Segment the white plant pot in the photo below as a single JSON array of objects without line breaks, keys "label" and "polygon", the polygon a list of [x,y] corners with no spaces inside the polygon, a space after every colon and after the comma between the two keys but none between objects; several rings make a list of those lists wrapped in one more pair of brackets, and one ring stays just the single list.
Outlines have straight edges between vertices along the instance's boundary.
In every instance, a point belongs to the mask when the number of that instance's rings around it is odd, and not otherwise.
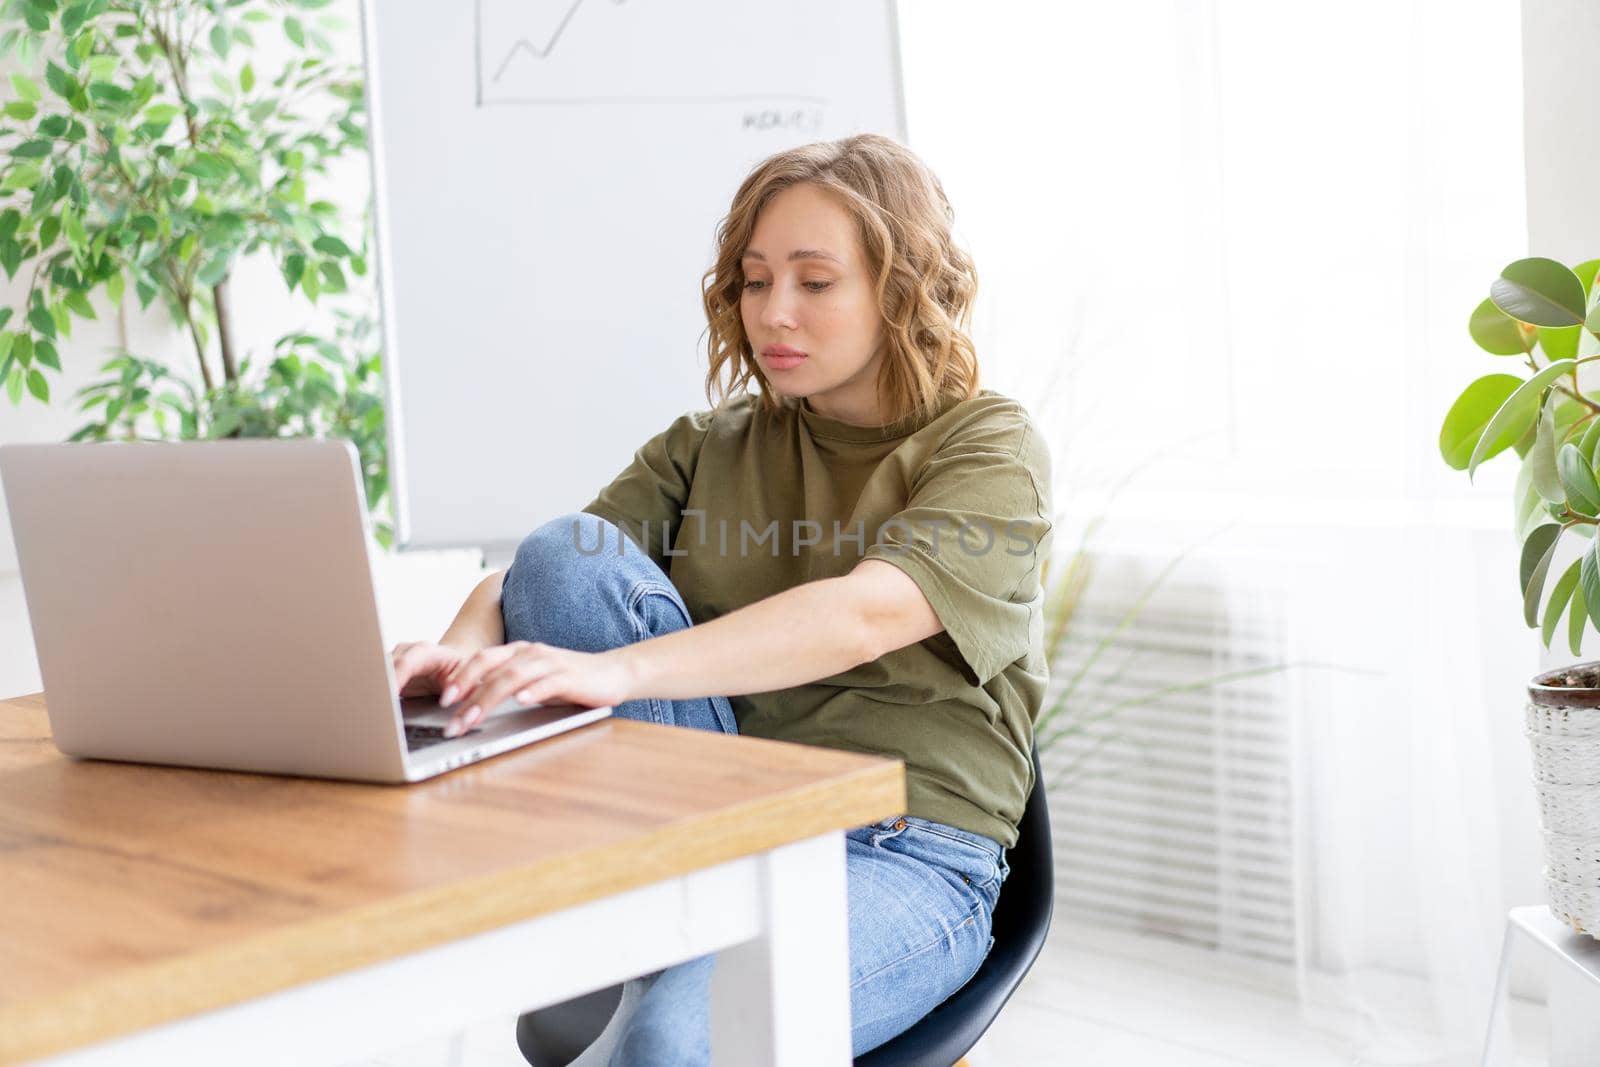
[{"label": "white plant pot", "polygon": [[1600,662],[1590,662],[1541,674],[1530,683],[1525,721],[1544,834],[1545,877],[1551,911],[1577,931],[1600,938]]}]

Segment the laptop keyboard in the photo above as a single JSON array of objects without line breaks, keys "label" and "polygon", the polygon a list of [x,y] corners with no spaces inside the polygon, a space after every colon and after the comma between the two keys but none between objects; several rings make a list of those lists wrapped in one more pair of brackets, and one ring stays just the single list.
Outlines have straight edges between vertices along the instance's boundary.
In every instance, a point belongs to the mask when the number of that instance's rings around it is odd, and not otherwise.
[{"label": "laptop keyboard", "polygon": [[451,739],[444,736],[444,727],[415,724],[405,724],[404,731],[408,750],[414,752]]}]

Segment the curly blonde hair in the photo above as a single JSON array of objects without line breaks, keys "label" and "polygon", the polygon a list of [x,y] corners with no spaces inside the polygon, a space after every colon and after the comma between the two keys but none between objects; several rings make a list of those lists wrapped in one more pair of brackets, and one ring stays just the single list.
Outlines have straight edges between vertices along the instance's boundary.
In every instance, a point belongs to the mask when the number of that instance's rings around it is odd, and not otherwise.
[{"label": "curly blonde hair", "polygon": [[930,418],[947,399],[968,399],[977,393],[979,376],[974,346],[967,332],[978,281],[973,261],[951,238],[952,210],[936,175],[904,145],[877,134],[862,134],[836,141],[813,143],[776,154],[756,166],[740,186],[729,211],[716,228],[717,259],[701,280],[708,325],[706,394],[713,407],[732,394],[747,392],[752,381],[762,385],[758,400],[763,411],[774,414],[786,403],[768,388],[742,323],[740,300],[746,279],[741,265],[760,211],[779,191],[804,182],[832,191],[855,219],[885,327],[887,348],[878,379],[879,400],[891,423]]}]

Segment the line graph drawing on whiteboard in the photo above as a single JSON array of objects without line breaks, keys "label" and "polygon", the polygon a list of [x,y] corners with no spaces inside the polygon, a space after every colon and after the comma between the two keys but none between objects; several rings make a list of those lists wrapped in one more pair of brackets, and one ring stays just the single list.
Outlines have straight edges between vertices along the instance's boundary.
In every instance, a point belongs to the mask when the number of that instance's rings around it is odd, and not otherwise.
[{"label": "line graph drawing on whiteboard", "polygon": [[[578,9],[584,4],[585,0],[570,0],[564,13],[541,47],[525,37],[516,40],[495,72],[491,80],[497,83],[503,78],[506,69],[520,52],[526,52],[538,58],[545,58],[550,54],[566,26]],[[560,0],[555,4],[541,5],[547,8],[559,6]],[[612,3],[620,5],[627,0],[611,0]],[[535,4],[535,8],[542,6]]]},{"label": "line graph drawing on whiteboard", "polygon": [[[755,64],[752,58],[767,52],[755,39],[743,43],[737,38],[750,19],[740,17],[742,0],[698,0],[693,4],[647,0],[475,0],[475,63],[477,107],[508,104],[673,103],[724,101],[770,101],[793,105],[825,106],[830,103],[815,69]],[[828,28],[797,20],[798,37],[822,36]]]}]

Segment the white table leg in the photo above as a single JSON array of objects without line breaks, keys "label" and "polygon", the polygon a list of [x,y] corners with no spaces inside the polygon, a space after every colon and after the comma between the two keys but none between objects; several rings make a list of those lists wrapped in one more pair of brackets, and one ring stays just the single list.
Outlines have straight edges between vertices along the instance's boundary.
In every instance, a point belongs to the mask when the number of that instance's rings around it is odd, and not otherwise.
[{"label": "white table leg", "polygon": [[1501,1060],[1496,1044],[1497,1033],[1504,1031],[1504,1025],[1513,951],[1518,934],[1518,927],[1508,919],[1503,939],[1502,949],[1481,1060],[1481,1067],[1499,1067]]},{"label": "white table leg", "polygon": [[843,834],[835,832],[779,849],[764,857],[762,936],[721,951],[710,987],[712,1062],[719,1067],[789,1067],[849,1064],[851,1051],[850,1026],[847,891]]},{"label": "white table leg", "polygon": [[1600,1013],[1595,1012],[1596,990],[1593,980],[1569,966],[1558,963],[1548,966],[1549,1067],[1590,1067],[1600,1061]]}]

